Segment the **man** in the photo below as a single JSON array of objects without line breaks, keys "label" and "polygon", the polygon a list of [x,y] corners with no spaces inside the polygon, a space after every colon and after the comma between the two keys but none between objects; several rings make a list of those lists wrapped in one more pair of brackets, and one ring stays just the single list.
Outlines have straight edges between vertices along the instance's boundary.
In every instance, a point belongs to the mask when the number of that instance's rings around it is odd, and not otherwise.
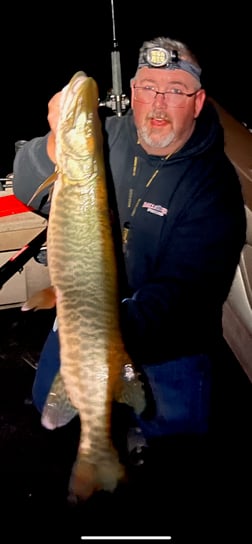
[{"label": "man", "polygon": [[[208,432],[211,409],[212,374],[219,343],[222,337],[222,306],[229,292],[245,239],[246,223],[240,183],[234,168],[225,154],[223,131],[215,111],[206,98],[206,92],[201,86],[201,70],[197,61],[186,45],[168,38],[158,38],[143,44],[140,53],[137,71],[131,82],[131,109],[121,118],[114,116],[108,118],[105,125],[109,150],[109,162],[114,184],[122,236],[128,288],[121,303],[122,330],[126,347],[130,355],[147,380],[154,400],[155,412],[151,418],[139,418],[138,423],[147,439],[163,436],[200,435]],[[21,201],[28,202],[39,184],[53,172],[55,165],[55,135],[57,127],[60,93],[56,93],[49,103],[48,119],[51,131],[45,136],[31,140],[18,151],[14,164],[14,192]],[[53,378],[59,367],[59,350],[57,333],[51,332],[43,350],[33,389],[34,401],[38,409],[42,409]],[[44,214],[49,213],[49,204],[44,191],[32,203]]]}]

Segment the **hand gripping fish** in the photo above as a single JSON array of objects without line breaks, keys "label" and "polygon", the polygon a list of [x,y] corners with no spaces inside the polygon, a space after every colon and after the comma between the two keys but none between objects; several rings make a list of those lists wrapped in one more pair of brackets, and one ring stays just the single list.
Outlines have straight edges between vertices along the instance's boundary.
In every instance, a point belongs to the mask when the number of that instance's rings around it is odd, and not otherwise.
[{"label": "hand gripping fish", "polygon": [[[78,500],[85,500],[97,490],[113,491],[120,480],[124,478],[125,472],[111,438],[111,412],[113,399],[131,404],[139,414],[145,407],[145,396],[142,385],[135,380],[122,380],[123,369],[131,367],[132,363],[125,349],[119,324],[119,301],[117,264],[109,210],[103,154],[103,139],[100,120],[98,114],[98,89],[95,81],[83,72],[77,72],[62,92],[59,119],[56,136],[56,165],[57,178],[53,187],[47,237],[48,266],[52,285],[56,294],[56,308],[60,345],[60,371],[52,385],[42,416],[42,424],[49,428],[55,428],[52,398],[60,392],[62,404],[72,414],[79,413],[81,429],[79,445],[69,484],[69,493]],[[65,423],[63,414],[60,425]]]}]

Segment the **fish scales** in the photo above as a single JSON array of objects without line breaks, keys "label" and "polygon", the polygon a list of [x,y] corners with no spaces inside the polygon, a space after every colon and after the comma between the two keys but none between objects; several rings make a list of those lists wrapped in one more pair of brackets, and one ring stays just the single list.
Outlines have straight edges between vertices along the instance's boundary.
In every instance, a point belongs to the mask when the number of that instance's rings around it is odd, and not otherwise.
[{"label": "fish scales", "polygon": [[[103,155],[102,131],[98,114],[98,89],[95,81],[81,72],[77,72],[62,92],[59,120],[56,137],[57,178],[52,195],[47,238],[48,262],[51,280],[56,292],[56,305],[60,345],[60,374],[69,403],[79,414],[81,427],[79,446],[69,485],[70,494],[84,501],[98,489],[113,491],[126,473],[111,439],[111,416],[112,402],[123,365],[131,362],[124,346],[119,325],[119,306],[117,266],[109,212]],[[47,404],[42,415],[42,422],[50,428],[48,418]],[[60,383],[57,375],[54,386]]]}]

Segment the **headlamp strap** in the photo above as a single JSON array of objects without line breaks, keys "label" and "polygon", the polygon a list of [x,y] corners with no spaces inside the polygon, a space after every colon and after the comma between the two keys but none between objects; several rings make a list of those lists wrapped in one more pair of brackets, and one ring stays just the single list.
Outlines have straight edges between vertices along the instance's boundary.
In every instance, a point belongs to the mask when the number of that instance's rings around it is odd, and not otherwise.
[{"label": "headlamp strap", "polygon": [[149,48],[145,48],[140,54],[138,68],[146,66],[150,68],[161,68],[171,70],[180,69],[188,72],[194,77],[200,81],[201,69],[195,65],[186,60],[180,59],[177,49],[168,49],[158,46],[154,46]]}]

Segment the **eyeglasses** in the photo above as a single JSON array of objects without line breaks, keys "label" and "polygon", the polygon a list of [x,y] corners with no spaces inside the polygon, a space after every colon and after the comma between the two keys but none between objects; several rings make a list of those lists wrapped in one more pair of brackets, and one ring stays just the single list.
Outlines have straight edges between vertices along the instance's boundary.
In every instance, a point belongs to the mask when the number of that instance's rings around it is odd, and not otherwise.
[{"label": "eyeglasses", "polygon": [[181,90],[177,88],[173,88],[167,91],[163,92],[157,91],[150,87],[146,86],[140,87],[142,86],[134,86],[134,99],[139,102],[148,104],[152,102],[156,99],[157,95],[162,95],[164,99],[166,104],[173,107],[184,107],[186,98],[190,98],[198,93],[199,89],[191,93],[186,93]]}]

